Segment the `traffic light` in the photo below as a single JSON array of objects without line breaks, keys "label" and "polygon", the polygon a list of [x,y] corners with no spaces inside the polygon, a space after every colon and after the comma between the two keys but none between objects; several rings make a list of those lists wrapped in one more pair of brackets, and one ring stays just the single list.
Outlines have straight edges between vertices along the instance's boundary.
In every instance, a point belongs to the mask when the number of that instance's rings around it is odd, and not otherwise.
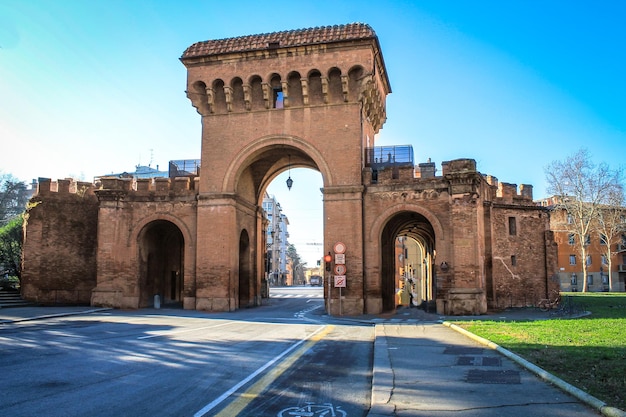
[{"label": "traffic light", "polygon": [[332,258],[330,252],[328,254],[324,256],[325,266],[325,270],[327,271],[331,271],[331,262]]}]

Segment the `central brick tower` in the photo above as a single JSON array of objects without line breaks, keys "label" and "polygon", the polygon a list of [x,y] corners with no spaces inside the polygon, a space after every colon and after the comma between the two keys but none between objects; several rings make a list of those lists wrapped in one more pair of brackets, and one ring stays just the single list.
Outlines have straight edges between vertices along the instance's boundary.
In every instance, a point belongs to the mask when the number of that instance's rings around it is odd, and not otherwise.
[{"label": "central brick tower", "polygon": [[[363,182],[362,177],[366,149],[374,145],[374,137],[386,120],[385,99],[391,90],[377,36],[369,25],[355,24],[315,28],[200,42],[189,47],[180,59],[188,70],[187,95],[202,118],[202,168],[198,187],[195,307],[207,310],[229,310],[239,307],[258,304],[265,244],[264,217],[261,210],[263,193],[273,178],[290,167],[306,167],[318,170],[323,178],[324,212],[324,253],[328,253],[336,242],[344,242],[348,285],[342,293],[342,314],[361,314],[365,311],[364,270]],[[333,314],[339,313],[339,304],[332,297],[326,302]]]}]

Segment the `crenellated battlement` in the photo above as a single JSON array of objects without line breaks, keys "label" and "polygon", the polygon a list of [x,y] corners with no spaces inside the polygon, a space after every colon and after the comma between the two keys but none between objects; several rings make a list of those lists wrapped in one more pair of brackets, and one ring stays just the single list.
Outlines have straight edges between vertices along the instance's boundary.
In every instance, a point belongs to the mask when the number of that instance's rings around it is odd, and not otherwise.
[{"label": "crenellated battlement", "polygon": [[533,203],[533,185],[523,184],[519,185],[519,193],[518,190],[518,185],[510,183],[498,182],[496,178],[497,185],[495,184],[497,188],[495,197],[505,203],[511,204],[514,203],[526,202]]},{"label": "crenellated battlement", "polygon": [[140,198],[144,196],[168,196],[172,194],[176,196],[194,196],[198,194],[198,185],[199,177],[151,178],[134,178],[102,177],[93,183],[75,180],[70,178],[54,180],[47,178],[39,178],[36,196],[55,196],[60,197],[64,195],[97,196],[101,200],[106,200],[111,196],[116,195],[115,199],[135,197]]},{"label": "crenellated battlement", "polygon": [[499,182],[495,176],[478,173],[475,159],[462,158],[450,161],[441,162],[441,175],[437,175],[436,164],[428,158],[428,162],[416,165],[388,164],[373,165],[364,169],[363,174],[364,183],[372,185],[386,185],[416,183],[424,183],[424,181],[445,180],[450,184],[450,190],[452,194],[477,193],[481,176],[489,187],[479,194],[484,196],[488,201],[493,201],[505,204],[530,204],[533,200],[533,186],[528,184],[521,184],[518,191],[518,184]]},{"label": "crenellated battlement", "polygon": [[187,177],[163,178],[165,177],[145,178],[134,178],[102,177],[96,184],[97,188],[95,193],[101,201],[111,200],[130,199],[141,200],[145,198],[159,197],[163,198],[168,197],[195,197],[198,193],[198,188],[199,177]]},{"label": "crenellated battlement", "polygon": [[[409,164],[380,164],[367,167],[364,171],[364,184],[377,185],[406,184],[411,183],[417,184],[426,181],[440,180],[445,180],[453,184],[466,184],[471,186],[475,185],[475,176],[479,174],[476,170],[476,162],[472,159],[459,159],[450,161],[446,161],[442,163],[441,175],[436,175],[437,170],[434,163],[429,159],[427,163],[421,163],[416,166]],[[459,192],[471,192],[464,188]]]},{"label": "crenellated battlement", "polygon": [[37,195],[47,195],[51,193],[64,194],[94,195],[95,185],[89,182],[77,181],[71,178],[61,179],[54,181],[48,178],[38,178]]},{"label": "crenellated battlement", "polygon": [[[188,71],[187,96],[196,110],[205,117],[229,114],[243,114],[270,110],[275,111],[319,107],[349,103],[361,103],[364,116],[377,133],[386,121],[386,97],[391,91],[376,35],[369,25],[359,23],[322,27],[200,42],[194,44],[185,51],[181,59]],[[337,60],[337,54],[342,49],[350,49],[349,59]]]}]

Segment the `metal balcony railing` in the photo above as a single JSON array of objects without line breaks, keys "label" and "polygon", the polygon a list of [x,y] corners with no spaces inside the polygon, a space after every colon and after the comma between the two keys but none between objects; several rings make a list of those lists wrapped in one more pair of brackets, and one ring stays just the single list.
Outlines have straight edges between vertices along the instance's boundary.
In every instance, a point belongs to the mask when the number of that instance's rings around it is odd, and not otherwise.
[{"label": "metal balcony railing", "polygon": [[406,166],[414,166],[414,160],[413,149],[411,145],[403,145],[401,146],[385,146],[369,148],[365,148],[365,166],[380,169],[385,167]]},{"label": "metal balcony railing", "polygon": [[192,159],[188,160],[169,160],[169,178],[179,177],[194,176],[198,176],[201,162],[201,160],[197,159]]}]

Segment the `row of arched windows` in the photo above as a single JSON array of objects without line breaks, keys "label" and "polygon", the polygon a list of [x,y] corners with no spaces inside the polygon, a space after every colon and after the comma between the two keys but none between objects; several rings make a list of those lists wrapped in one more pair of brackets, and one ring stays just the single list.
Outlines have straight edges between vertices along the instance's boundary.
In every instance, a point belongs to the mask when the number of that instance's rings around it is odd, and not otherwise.
[{"label": "row of arched windows", "polygon": [[221,79],[217,79],[209,83],[202,81],[197,81],[191,84],[187,94],[194,106],[202,115],[215,114],[295,107],[310,106],[359,101],[362,89],[363,81],[372,78],[365,74],[362,66],[355,66],[346,74],[342,74],[339,68],[331,68],[326,75],[316,69],[309,72],[305,78],[299,72],[293,71],[283,78],[280,74],[272,73],[266,81],[260,75],[252,75],[246,82],[240,77],[235,77],[227,83]]}]

